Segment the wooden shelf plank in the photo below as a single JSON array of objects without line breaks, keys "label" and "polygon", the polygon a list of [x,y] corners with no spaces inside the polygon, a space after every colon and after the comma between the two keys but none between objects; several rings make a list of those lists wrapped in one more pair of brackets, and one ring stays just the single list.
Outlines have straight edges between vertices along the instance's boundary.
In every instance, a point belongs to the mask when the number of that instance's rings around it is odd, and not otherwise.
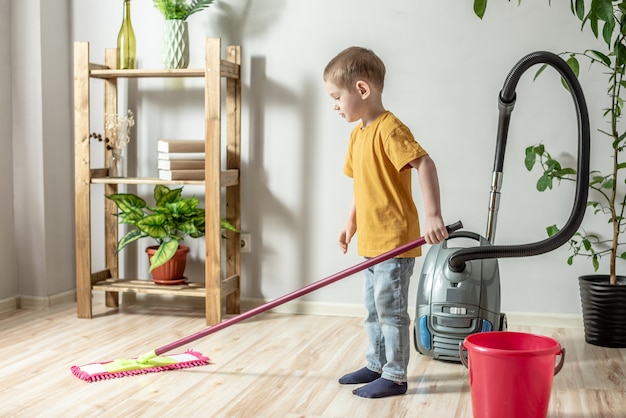
[{"label": "wooden shelf plank", "polygon": [[[129,70],[113,69],[103,65],[93,63],[89,63],[89,76],[102,79],[127,78],[185,78],[194,77],[198,78],[205,77],[206,70],[202,68],[192,69],[133,69]],[[227,78],[239,78],[240,74],[240,65],[224,60],[222,60],[220,66],[220,76]]]},{"label": "wooden shelf plank", "polygon": [[225,279],[221,282],[222,296],[226,296],[239,291],[240,286],[239,281],[239,275],[234,275]]},{"label": "wooden shelf plank", "polygon": [[[143,184],[158,184],[189,185],[203,185],[205,184],[204,180],[162,180],[157,178],[117,177],[113,178],[108,176],[108,170],[105,168],[91,169],[91,183],[96,184],[132,184],[136,185]],[[234,186],[239,184],[239,169],[230,169],[221,172],[220,179],[220,187],[227,187]]]},{"label": "wooden shelf plank", "polygon": [[181,296],[201,297],[205,298],[205,288],[203,284],[199,283],[192,283],[177,285],[160,285],[156,284],[150,280],[122,279],[111,278],[93,284],[93,290],[134,293],[159,294],[173,294]]},{"label": "wooden shelf plank", "polygon": [[[93,290],[112,292],[142,293],[161,294],[173,294],[185,296],[201,297],[205,298],[205,287],[204,283],[194,282],[176,285],[159,285],[148,279],[134,279],[106,278],[102,279],[100,278],[109,276],[107,270],[94,274],[92,280],[94,279]],[[239,276],[234,275],[223,280],[221,285],[223,296],[233,293],[239,289]],[[100,279],[96,282],[96,278]]]}]

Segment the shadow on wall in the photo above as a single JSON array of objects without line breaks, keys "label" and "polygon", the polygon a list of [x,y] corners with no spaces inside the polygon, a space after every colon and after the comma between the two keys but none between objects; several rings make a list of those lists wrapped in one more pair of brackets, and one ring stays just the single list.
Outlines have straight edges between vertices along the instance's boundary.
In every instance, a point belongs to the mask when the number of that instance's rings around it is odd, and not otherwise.
[{"label": "shadow on wall", "polygon": [[[278,83],[266,78],[266,57],[251,57],[250,69],[251,79],[248,89],[250,112],[250,146],[247,164],[242,169],[242,219],[245,224],[256,229],[245,231],[252,234],[253,238],[252,246],[255,250],[244,263],[245,272],[241,275],[252,278],[243,282],[249,297],[262,298],[263,260],[273,255],[280,255],[280,247],[292,247],[302,233],[298,228],[304,223],[299,221],[303,215],[294,216],[282,202],[281,196],[275,196],[267,186],[268,180],[264,162],[276,158],[265,158],[268,153],[274,154],[282,151],[278,149],[267,150],[265,146],[268,142],[264,136],[265,128],[265,110],[270,106],[293,108],[299,108],[297,97]],[[263,224],[280,225],[286,236],[292,236],[289,242],[274,246],[262,243]],[[299,191],[285,191],[291,196],[295,193],[302,193],[303,208],[309,206],[305,200],[306,185],[302,185]],[[307,162],[307,158],[303,156],[298,160]],[[302,172],[306,171],[308,167],[302,167]],[[294,159],[290,155],[285,158]],[[279,249],[274,252],[273,247]]]},{"label": "shadow on wall", "polygon": [[[311,283],[310,272],[314,270],[311,265],[311,237],[314,233],[314,195],[310,192],[317,189],[315,183],[319,177],[314,174],[322,168],[314,154],[316,147],[316,127],[312,118],[308,116],[317,105],[313,98],[317,97],[318,83],[311,80],[304,80],[297,92],[286,89],[281,83],[266,78],[266,57],[252,57],[251,67],[250,109],[250,150],[247,167],[244,167],[242,186],[242,202],[243,218],[246,223],[259,229],[249,232],[258,239],[252,244],[254,249],[251,259],[244,264],[249,270],[248,296],[263,298],[262,289],[262,263],[270,258],[292,257],[289,264],[297,266],[294,272],[280,271],[274,276],[290,278],[287,286],[291,291]],[[299,181],[295,185],[276,194],[267,188],[268,180],[264,161],[275,161],[278,154],[285,150],[279,145],[287,141],[296,142],[299,155],[279,155],[290,162],[285,166],[298,169],[294,174]],[[301,134],[294,138],[264,138],[266,114],[267,108],[284,108],[285,117],[291,118],[289,123],[299,125]],[[262,242],[263,225],[271,225],[273,236],[284,237],[284,242],[274,243]],[[295,211],[284,205],[285,196],[298,203]],[[271,149],[266,148],[269,143],[278,145]],[[285,267],[285,263],[275,263],[279,268]],[[284,248],[293,250],[286,254]],[[287,170],[283,175],[290,175]]]},{"label": "shadow on wall", "polygon": [[[217,10],[217,17],[212,24],[216,26],[211,29],[221,34],[222,38],[231,43],[240,44],[244,33],[248,36],[254,36],[264,32],[276,21],[281,13],[285,11],[285,6],[286,0],[268,0],[264,1],[262,6],[253,7],[254,1],[248,0],[239,8],[235,7],[231,3],[223,1],[217,1],[213,7]],[[251,14],[254,14],[254,19],[249,19]]]}]

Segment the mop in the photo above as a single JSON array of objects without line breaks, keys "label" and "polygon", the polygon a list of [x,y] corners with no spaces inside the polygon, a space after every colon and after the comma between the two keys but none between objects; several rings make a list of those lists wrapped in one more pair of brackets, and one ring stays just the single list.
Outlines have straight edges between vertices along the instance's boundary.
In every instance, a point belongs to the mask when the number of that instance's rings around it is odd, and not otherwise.
[{"label": "mop", "polygon": [[[189,350],[184,353],[165,356],[163,354],[245,320],[265,312],[290,301],[312,292],[389,259],[426,244],[425,237],[415,240],[372,258],[278,298],[198,332],[155,349],[136,358],[125,358],[71,367],[72,373],[77,377],[88,382],[92,382],[134,375],[200,366],[210,364],[210,359],[198,352]],[[463,227],[462,223],[459,221],[446,227],[449,234]]]}]

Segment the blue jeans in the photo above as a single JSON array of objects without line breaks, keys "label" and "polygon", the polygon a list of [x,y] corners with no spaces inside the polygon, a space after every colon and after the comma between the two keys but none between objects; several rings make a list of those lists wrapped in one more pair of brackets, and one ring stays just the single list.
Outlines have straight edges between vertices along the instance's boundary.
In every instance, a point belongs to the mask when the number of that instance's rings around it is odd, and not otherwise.
[{"label": "blue jeans", "polygon": [[415,258],[392,258],[369,268],[365,271],[364,294],[364,302],[368,313],[365,322],[365,326],[368,337],[368,347],[366,355],[367,368],[375,372],[382,373],[383,378],[396,382],[407,382],[407,370],[410,353],[410,318],[408,312],[408,289],[415,262]]}]

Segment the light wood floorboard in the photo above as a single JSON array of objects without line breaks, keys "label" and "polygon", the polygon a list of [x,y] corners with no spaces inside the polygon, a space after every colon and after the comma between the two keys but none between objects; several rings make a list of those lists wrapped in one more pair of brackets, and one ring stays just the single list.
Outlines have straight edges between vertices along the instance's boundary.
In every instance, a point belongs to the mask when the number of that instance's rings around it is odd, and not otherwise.
[{"label": "light wood floorboard", "polygon": [[[175,352],[192,348],[210,357],[212,365],[127,377],[92,383],[82,381],[71,374],[70,366],[141,355],[152,349],[204,329],[204,312],[199,310],[126,304],[116,310],[95,302],[93,320],[77,319],[74,304],[43,311],[21,310],[0,314],[0,417],[345,417],[472,417],[468,372],[462,365],[433,360],[412,350],[408,393],[403,396],[374,400],[358,398],[351,393],[352,386],[339,385],[336,379],[345,373],[362,367],[365,336],[361,318],[266,313],[213,334]],[[607,349],[585,344],[582,329],[510,325],[510,330],[536,333],[556,338],[567,351],[564,367],[554,380],[548,417],[626,417],[626,349]]]}]

